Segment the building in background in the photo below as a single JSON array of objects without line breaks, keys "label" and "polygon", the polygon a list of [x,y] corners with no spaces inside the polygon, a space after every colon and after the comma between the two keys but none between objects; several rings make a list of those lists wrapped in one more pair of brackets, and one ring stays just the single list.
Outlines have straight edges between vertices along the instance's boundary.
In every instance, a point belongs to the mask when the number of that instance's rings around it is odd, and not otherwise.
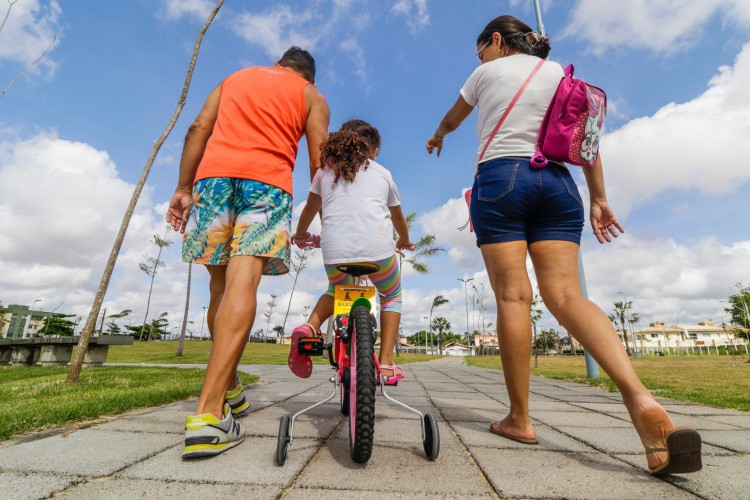
[{"label": "building in background", "polygon": [[731,325],[716,325],[710,321],[703,321],[696,325],[682,324],[668,326],[664,323],[651,323],[649,327],[634,332],[639,348],[648,350],[657,349],[667,349],[708,348],[727,346],[743,346],[747,343],[746,339],[735,337],[735,328]]},{"label": "building in background", "polygon": [[6,307],[0,307],[0,338],[27,338],[32,337],[39,333],[44,325],[44,318],[55,313],[38,310],[31,310],[29,306],[16,304],[12,304]]}]

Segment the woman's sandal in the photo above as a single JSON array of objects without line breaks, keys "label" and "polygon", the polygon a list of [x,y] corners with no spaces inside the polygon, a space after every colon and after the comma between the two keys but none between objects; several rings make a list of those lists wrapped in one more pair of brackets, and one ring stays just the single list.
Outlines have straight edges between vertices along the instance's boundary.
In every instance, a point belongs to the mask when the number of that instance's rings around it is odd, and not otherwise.
[{"label": "woman's sandal", "polygon": [[701,455],[701,438],[698,432],[692,427],[676,427],[669,432],[666,439],[667,448],[651,448],[646,450],[647,453],[664,452],[668,452],[668,457],[665,463],[655,468],[649,470],[654,475],[658,475],[677,474],[695,472],[701,470],[702,466]]},{"label": "woman's sandal", "polygon": [[311,357],[300,355],[298,351],[298,342],[301,337],[307,337],[315,335],[315,329],[310,323],[306,323],[293,330],[291,338],[291,345],[288,360],[288,365],[291,371],[297,376],[301,378],[307,378],[311,375],[313,367]]},{"label": "woman's sandal", "polygon": [[[384,385],[391,386],[396,386],[399,380],[404,379],[404,374],[403,369],[394,364],[392,365],[385,365],[381,364],[380,367],[382,376],[384,380]],[[392,371],[393,375],[391,377],[382,374],[382,369],[387,369]],[[398,374],[397,370],[400,370],[402,373]]]}]

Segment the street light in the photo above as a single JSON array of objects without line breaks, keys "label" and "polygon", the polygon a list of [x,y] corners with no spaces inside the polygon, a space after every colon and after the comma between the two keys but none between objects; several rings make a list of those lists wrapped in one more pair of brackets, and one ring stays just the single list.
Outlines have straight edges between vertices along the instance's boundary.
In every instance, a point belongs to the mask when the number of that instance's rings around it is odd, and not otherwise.
[{"label": "street light", "polygon": [[305,323],[307,323],[308,311],[310,307],[311,306],[304,306],[304,310],[305,310],[303,314],[304,315],[304,319]]},{"label": "street light", "polygon": [[203,314],[201,328],[201,335],[200,333],[201,341],[203,338],[203,328],[205,320],[206,313],[207,307],[205,306],[201,309],[203,309]]},{"label": "street light", "polygon": [[467,283],[475,278],[474,277],[465,279],[459,278],[456,280],[463,282],[465,289],[465,293],[466,315],[466,326],[467,328],[466,333],[467,343],[467,347],[469,351],[469,354],[471,354],[471,347],[469,343],[469,327],[468,304],[468,294]]},{"label": "street light", "polygon": [[[426,329],[425,332],[425,354],[427,354],[428,336]],[[429,318],[428,316],[423,316],[423,318],[426,322],[430,319]]]},{"label": "street light", "polygon": [[31,308],[30,311],[28,319],[24,325],[24,329],[22,333],[22,338],[26,338],[29,326],[31,322],[33,314],[34,306],[35,308],[36,303],[41,301],[41,299],[38,299],[34,300]]}]

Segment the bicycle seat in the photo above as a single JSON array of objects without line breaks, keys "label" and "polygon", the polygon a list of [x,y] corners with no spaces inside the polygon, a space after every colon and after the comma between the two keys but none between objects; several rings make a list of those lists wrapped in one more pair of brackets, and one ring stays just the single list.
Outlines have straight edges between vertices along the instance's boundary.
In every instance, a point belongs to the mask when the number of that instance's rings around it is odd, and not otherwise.
[{"label": "bicycle seat", "polygon": [[336,268],[340,271],[347,274],[357,277],[370,274],[379,271],[379,265],[369,262],[356,262],[354,263],[348,263],[336,264]]}]

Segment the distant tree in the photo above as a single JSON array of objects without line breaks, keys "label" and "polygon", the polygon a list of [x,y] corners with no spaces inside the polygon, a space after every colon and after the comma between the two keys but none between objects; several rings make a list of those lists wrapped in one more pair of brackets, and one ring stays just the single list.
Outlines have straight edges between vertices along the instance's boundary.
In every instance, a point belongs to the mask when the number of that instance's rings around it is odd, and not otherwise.
[{"label": "distant tree", "polygon": [[[149,311],[152,292],[155,278],[160,271],[165,267],[165,263],[160,258],[163,249],[171,245],[172,241],[167,239],[167,235],[172,228],[168,225],[165,234],[163,238],[156,234],[153,235],[152,243],[157,246],[158,250],[156,258],[144,255],[145,260],[147,261],[139,263],[139,269],[150,277],[150,284],[147,302],[146,311],[144,318],[144,327],[145,325]],[[144,331],[141,331],[140,338],[142,340]]]},{"label": "distant tree", "polygon": [[37,335],[38,336],[52,336],[56,335],[67,336],[74,336],[74,331],[75,323],[66,318],[76,317],[74,314],[65,314],[55,313],[45,317],[43,321],[43,326]]},{"label": "distant tree", "polygon": [[[536,344],[537,338],[537,325],[542,316],[543,312],[539,307],[541,299],[537,293],[532,300],[530,314],[530,318],[533,330],[534,345]],[[538,369],[538,351],[535,351],[534,360],[534,367]]]},{"label": "distant tree", "polygon": [[442,355],[443,337],[443,332],[449,332],[451,328],[451,324],[446,318],[442,317],[437,317],[431,322],[432,329],[438,331],[438,337],[437,341],[438,347],[438,351],[439,355]]},{"label": "distant tree", "polygon": [[541,330],[537,338],[536,338],[534,347],[537,349],[541,349],[545,350],[550,349],[554,349],[558,336],[557,331],[551,328],[546,329],[541,329]]},{"label": "distant tree", "polygon": [[267,325],[264,336],[270,334],[270,322],[273,314],[273,310],[278,304],[277,299],[278,295],[272,292],[270,301],[266,303],[269,308],[262,314],[267,320]]},{"label": "distant tree", "polygon": [[[432,316],[434,308],[445,304],[450,301],[441,295],[437,295],[433,300],[432,305],[430,311],[429,321],[430,329],[430,335],[432,338],[433,327],[433,323]],[[430,340],[430,346],[435,345],[434,340]]]},{"label": "distant tree", "polygon": [[419,346],[423,346],[427,344],[429,340],[428,336],[428,332],[424,330],[421,330],[410,336],[406,337],[408,343],[414,345]]},{"label": "distant tree", "polygon": [[191,279],[192,269],[192,263],[189,263],[188,269],[187,286],[186,294],[185,305],[179,340],[178,345],[175,356],[178,357],[182,356],[184,345],[185,334],[187,328],[188,318],[190,299]]},{"label": "distant tree", "polygon": [[[418,238],[415,244],[415,248],[408,257],[400,258],[401,263],[407,263],[419,274],[428,274],[430,270],[425,258],[431,257],[445,250],[436,245],[436,237],[431,234],[426,234]],[[412,212],[405,216],[407,227],[411,235],[413,226],[416,219],[416,213]],[[399,238],[394,230],[394,239]]]},{"label": "distant tree", "polygon": [[293,296],[300,273],[307,267],[306,262],[308,257],[308,253],[316,250],[311,247],[307,247],[303,249],[296,249],[292,255],[290,272],[287,274],[293,281],[293,285],[291,291],[287,309],[284,318],[282,325],[282,333],[283,333],[289,313]]},{"label": "distant tree", "polygon": [[110,321],[106,324],[107,326],[107,333],[112,335],[121,334],[122,330],[115,320],[123,318],[129,315],[133,311],[129,309],[125,309],[118,313],[109,316]]},{"label": "distant tree", "polygon": [[218,0],[206,21],[200,29],[196,40],[181,93],[175,110],[163,133],[153,144],[150,154],[140,176],[125,212],[102,275],[89,315],[81,333],[79,343],[74,355],[71,359],[70,368],[66,380],[66,384],[76,383],[79,379],[84,358],[102,305],[128,228],[134,211],[155,159],[161,147],[171,132],[184,107],[193,72],[203,37],[223,4],[224,0]]},{"label": "distant tree", "polygon": [[[735,285],[739,292],[729,296],[727,301],[729,306],[723,310],[731,315],[731,323],[735,325],[744,327],[745,330],[750,329],[750,286],[743,286],[741,282]],[[747,334],[746,330],[743,336],[747,339]]]},{"label": "distant tree", "polygon": [[630,310],[632,307],[632,301],[620,301],[614,303],[614,310],[613,314],[609,315],[609,319],[615,324],[619,323],[622,332],[627,354],[628,356],[632,355],[628,340],[628,333],[626,327],[626,323],[629,319],[630,315]]}]

